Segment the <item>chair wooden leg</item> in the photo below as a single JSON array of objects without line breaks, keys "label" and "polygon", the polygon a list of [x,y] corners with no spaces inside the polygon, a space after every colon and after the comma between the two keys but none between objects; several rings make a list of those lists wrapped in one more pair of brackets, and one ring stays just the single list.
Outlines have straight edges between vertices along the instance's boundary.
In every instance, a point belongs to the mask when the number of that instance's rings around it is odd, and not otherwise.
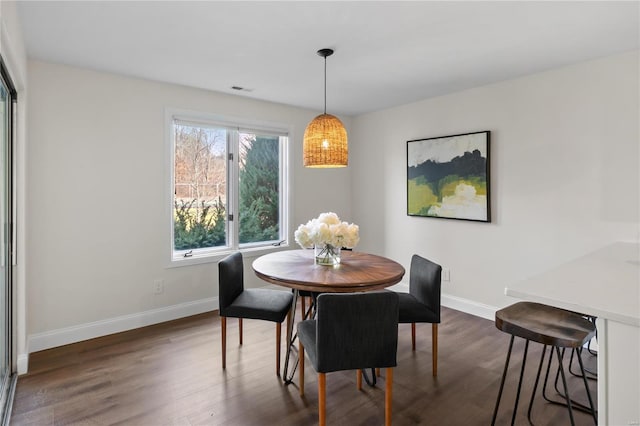
[{"label": "chair wooden leg", "polygon": [[357,390],[362,390],[362,371],[361,369],[357,369],[356,372],[356,376]]},{"label": "chair wooden leg", "polygon": [[375,371],[377,377],[380,377],[381,376],[380,372],[381,374],[381,370],[380,368],[376,368]]},{"label": "chair wooden leg", "polygon": [[392,396],[393,368],[386,368],[386,376],[385,399],[385,426],[390,426],[392,417]]},{"label": "chair wooden leg", "polygon": [[412,350],[415,351],[416,345],[415,346],[416,334],[416,327],[415,323],[411,323],[412,342]]},{"label": "chair wooden leg", "polygon": [[222,356],[222,368],[225,369],[226,367],[226,328],[227,318],[225,317],[221,317],[221,334]]},{"label": "chair wooden leg", "polygon": [[239,318],[239,344],[242,345],[243,343],[243,319],[241,318]]},{"label": "chair wooden leg", "polygon": [[279,378],[280,376],[281,354],[281,323],[276,322],[276,374]]},{"label": "chair wooden leg", "polygon": [[306,319],[304,317],[306,310],[306,305],[305,301],[306,297],[302,296],[301,299],[301,318],[302,320]]},{"label": "chair wooden leg", "polygon": [[304,396],[304,366],[305,362],[304,349],[303,343],[299,341],[299,383],[300,381],[299,385],[300,397]]},{"label": "chair wooden leg", "polygon": [[318,407],[319,419],[319,426],[326,426],[326,377],[325,373],[318,373],[318,395],[319,403]]},{"label": "chair wooden leg", "polygon": [[433,323],[432,326],[432,373],[433,377],[437,377],[437,370],[438,348],[438,323]]}]

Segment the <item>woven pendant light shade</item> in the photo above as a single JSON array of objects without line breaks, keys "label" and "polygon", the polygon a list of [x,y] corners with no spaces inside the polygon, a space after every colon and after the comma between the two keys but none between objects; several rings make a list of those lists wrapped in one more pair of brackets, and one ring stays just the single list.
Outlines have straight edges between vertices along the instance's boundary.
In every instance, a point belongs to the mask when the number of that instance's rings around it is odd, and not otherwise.
[{"label": "woven pendant light shade", "polygon": [[326,58],[335,52],[331,49],[326,48],[317,51],[318,55],[324,58],[324,113],[316,117],[310,122],[305,130],[303,141],[303,163],[305,167],[316,168],[325,168],[346,167],[348,164],[348,148],[347,133],[342,122],[337,117],[326,113]]},{"label": "woven pendant light shade", "polygon": [[310,122],[305,131],[303,141],[303,159],[305,167],[319,168],[346,167],[348,164],[348,148],[347,133],[341,121],[336,117],[330,114],[325,113],[318,116]]}]

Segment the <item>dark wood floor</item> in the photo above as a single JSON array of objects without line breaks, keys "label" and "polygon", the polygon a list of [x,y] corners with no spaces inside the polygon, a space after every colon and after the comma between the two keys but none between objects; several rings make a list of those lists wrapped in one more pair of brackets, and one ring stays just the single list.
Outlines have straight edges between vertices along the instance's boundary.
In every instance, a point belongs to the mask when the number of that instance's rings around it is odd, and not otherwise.
[{"label": "dark wood floor", "polygon": [[[60,425],[64,424],[109,425],[305,425],[317,423],[317,388],[316,375],[309,363],[306,374],[305,399],[300,398],[297,385],[285,386],[275,375],[274,327],[272,323],[245,320],[244,346],[237,346],[237,321],[229,321],[227,370],[221,370],[220,317],[214,312],[31,354],[29,374],[19,377],[11,421],[12,425]],[[507,335],[497,330],[492,322],[443,307],[439,343],[439,375],[434,379],[431,374],[431,327],[427,324],[418,324],[418,341],[416,353],[411,351],[409,325],[400,325],[398,364],[394,374],[393,405],[393,421],[395,425],[490,425],[509,339]],[[377,387],[364,386],[361,392],[356,390],[354,372],[338,372],[327,375],[327,423],[335,425],[381,425],[384,418],[384,376]],[[513,404],[523,345],[517,343],[497,424],[510,424]],[[569,425],[566,409],[545,403],[538,396],[534,405],[534,422],[539,425]],[[526,409],[540,350],[536,347],[528,361],[527,377],[516,424],[527,424]],[[594,424],[587,414],[576,412],[576,424]],[[580,399],[581,382],[571,377],[574,394]],[[586,364],[595,369],[595,357],[585,356]],[[594,395],[597,384],[590,382]]]}]

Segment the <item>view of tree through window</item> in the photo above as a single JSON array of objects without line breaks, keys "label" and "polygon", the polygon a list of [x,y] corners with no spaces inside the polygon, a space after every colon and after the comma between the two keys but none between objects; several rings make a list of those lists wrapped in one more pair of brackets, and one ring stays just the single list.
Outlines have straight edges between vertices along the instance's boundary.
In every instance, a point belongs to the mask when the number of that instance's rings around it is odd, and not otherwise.
[{"label": "view of tree through window", "polygon": [[174,215],[174,250],[185,250],[226,245],[226,222],[225,218],[226,204],[227,155],[226,151],[227,141],[227,130],[175,123],[174,127],[175,133],[175,182]]},{"label": "view of tree through window", "polygon": [[[270,243],[280,240],[281,222],[280,182],[281,176],[280,153],[283,136],[264,134],[257,132],[240,132],[235,129],[197,124],[174,120],[174,174],[175,182],[173,206],[174,250],[184,252],[199,249],[222,247],[232,247],[244,244]],[[230,222],[233,210],[229,203],[234,198],[238,204],[238,215],[233,215],[238,222],[237,235],[230,235]],[[229,161],[229,151],[238,153],[236,163]],[[237,167],[237,182],[230,181],[233,167]]]},{"label": "view of tree through window", "polygon": [[243,133],[240,136],[240,176],[239,211],[240,219],[239,238],[241,244],[255,242],[278,240],[279,234],[279,137],[264,137]]}]

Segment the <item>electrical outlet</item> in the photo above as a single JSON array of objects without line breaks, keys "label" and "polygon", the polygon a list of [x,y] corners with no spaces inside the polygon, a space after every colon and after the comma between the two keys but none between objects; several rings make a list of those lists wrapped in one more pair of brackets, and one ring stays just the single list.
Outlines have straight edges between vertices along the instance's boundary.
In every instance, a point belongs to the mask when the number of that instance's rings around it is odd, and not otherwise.
[{"label": "electrical outlet", "polygon": [[164,292],[164,280],[158,279],[156,280],[154,280],[154,285],[153,290],[154,288],[154,294],[158,295]]},{"label": "electrical outlet", "polygon": [[450,270],[448,269],[442,269],[442,281],[446,281],[449,282],[450,280]]}]

